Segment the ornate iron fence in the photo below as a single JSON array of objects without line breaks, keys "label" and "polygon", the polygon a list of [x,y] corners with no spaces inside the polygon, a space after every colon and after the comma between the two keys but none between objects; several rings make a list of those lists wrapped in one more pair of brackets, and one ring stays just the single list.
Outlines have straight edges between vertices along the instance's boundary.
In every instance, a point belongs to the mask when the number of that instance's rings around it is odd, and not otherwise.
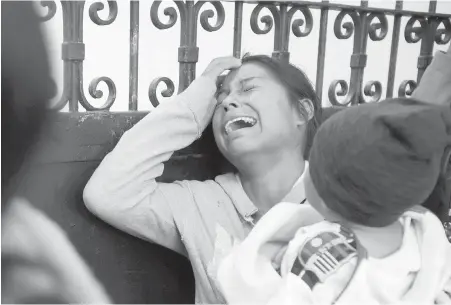
[{"label": "ornate iron fence", "polygon": [[[416,80],[404,80],[398,88],[398,96],[410,96],[420,80],[425,70],[432,60],[434,43],[445,44],[451,40],[451,14],[436,13],[437,1],[430,1],[428,12],[422,12],[403,10],[403,1],[397,1],[394,9],[369,8],[368,1],[361,1],[360,6],[337,4],[325,0],[321,2],[299,1],[234,1],[234,26],[233,53],[236,58],[241,56],[243,13],[243,5],[254,5],[250,20],[251,29],[255,34],[262,35],[269,33],[274,26],[274,47],[272,56],[288,61],[290,57],[289,46],[289,39],[291,32],[297,37],[301,38],[309,35],[314,25],[312,10],[320,10],[316,83],[316,90],[321,99],[324,80],[325,57],[329,10],[339,11],[333,25],[334,34],[339,39],[353,39],[353,50],[350,56],[351,80],[335,80],[329,85],[328,96],[332,105],[345,105],[379,101],[382,96],[382,83],[378,81],[370,81],[363,85],[363,77],[367,59],[366,51],[368,38],[374,41],[382,41],[388,34],[387,14],[394,16],[388,76],[386,83],[386,97],[393,97],[395,89],[394,84],[401,28],[401,18],[410,17],[403,33],[407,43],[421,43],[417,66],[418,72]],[[69,111],[77,112],[80,103],[87,111],[100,110],[109,110],[116,98],[116,87],[113,81],[105,76],[96,78],[91,81],[88,90],[93,98],[98,99],[103,96],[103,91],[96,89],[101,81],[108,85],[108,96],[103,106],[97,108],[90,104],[86,98],[83,87],[83,61],[85,57],[85,45],[83,41],[83,14],[85,6],[85,1],[61,1],[63,20],[63,31],[62,56],[64,67],[63,93],[54,109],[61,110],[69,102]],[[211,32],[216,31],[224,25],[225,11],[222,1],[174,1],[174,7],[166,7],[163,12],[170,20],[164,24],[158,17],[161,1],[154,1],[151,6],[150,17],[155,27],[162,30],[173,27],[179,18],[181,31],[178,52],[179,72],[179,83],[178,92],[184,91],[195,78],[199,49],[197,45],[198,20],[204,30]],[[129,110],[134,111],[138,109],[138,59],[139,37],[139,1],[134,0],[130,2],[130,43]],[[89,6],[89,18],[99,26],[111,24],[116,18],[118,11],[117,1],[108,1],[109,16],[105,19],[100,18],[98,12],[105,9],[103,2],[95,2]],[[154,106],[158,106],[157,88],[160,83],[165,83],[166,89],[161,92],[163,97],[172,96],[175,92],[174,82],[167,77],[159,77],[152,81],[148,91],[149,99]],[[57,7],[55,1],[41,1],[41,5],[48,9],[43,21],[49,20],[55,15]],[[210,2],[215,10],[201,10],[206,2]],[[264,8],[269,9],[270,15],[259,16]],[[302,18],[293,19],[296,12],[302,13]],[[216,24],[211,24],[212,17],[216,17]],[[345,17],[350,17],[351,22],[344,22]],[[260,28],[259,19],[264,26]]]}]

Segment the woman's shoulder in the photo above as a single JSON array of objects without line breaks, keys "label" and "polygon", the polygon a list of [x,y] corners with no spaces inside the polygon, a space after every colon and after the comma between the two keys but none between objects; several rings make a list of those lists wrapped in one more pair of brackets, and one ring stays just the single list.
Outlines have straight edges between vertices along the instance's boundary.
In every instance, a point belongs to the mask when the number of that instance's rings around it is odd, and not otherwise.
[{"label": "woman's shoulder", "polygon": [[[246,201],[245,193],[241,186],[240,182],[236,179],[235,174],[231,173],[218,176],[214,179],[202,181],[196,180],[187,180],[174,182],[180,185],[188,191],[190,198],[185,198],[182,200],[173,201],[177,206],[173,207],[174,218],[177,224],[182,226],[181,230],[188,234],[183,228],[191,232],[194,227],[191,224],[196,221],[214,236],[218,234],[218,228],[224,228],[225,231],[234,236],[243,237],[244,231],[243,219],[242,214],[250,203]],[[189,228],[185,226],[188,218],[190,223]]]},{"label": "woman's shoulder", "polygon": [[185,189],[190,195],[195,204],[202,210],[207,209],[211,209],[212,206],[218,206],[222,205],[227,206],[232,206],[235,201],[240,199],[235,198],[241,187],[240,183],[236,178],[235,174],[231,173],[216,176],[214,179],[200,180],[182,180],[171,183],[172,185],[176,184]]},{"label": "woman's shoulder", "polygon": [[228,173],[219,175],[212,179],[200,180],[179,180],[172,183],[177,184],[184,187],[191,189],[193,191],[199,190],[203,193],[206,191],[212,191],[216,192],[221,189],[224,190],[224,188],[228,189],[229,188],[242,188],[237,178],[235,173]]}]

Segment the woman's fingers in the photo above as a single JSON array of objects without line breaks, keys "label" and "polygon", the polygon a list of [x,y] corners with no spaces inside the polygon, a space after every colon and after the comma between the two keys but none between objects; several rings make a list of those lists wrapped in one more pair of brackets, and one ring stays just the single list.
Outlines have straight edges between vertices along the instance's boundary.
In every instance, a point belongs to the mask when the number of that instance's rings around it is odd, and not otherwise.
[{"label": "woman's fingers", "polygon": [[221,57],[213,60],[208,66],[202,75],[205,76],[210,77],[216,81],[217,79],[224,71],[233,69],[237,68],[241,66],[241,60],[234,57]]}]

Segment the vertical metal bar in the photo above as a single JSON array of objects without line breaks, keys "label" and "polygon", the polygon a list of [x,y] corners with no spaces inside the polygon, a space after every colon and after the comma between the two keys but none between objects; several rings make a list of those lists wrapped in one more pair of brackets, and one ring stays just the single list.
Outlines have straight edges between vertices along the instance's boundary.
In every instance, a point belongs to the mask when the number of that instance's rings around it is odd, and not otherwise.
[{"label": "vertical metal bar", "polygon": [[[71,31],[70,43],[83,43],[83,17],[84,1],[69,1],[69,14],[71,17]],[[83,78],[82,71],[80,68],[82,64],[82,60],[73,59],[69,59],[71,63],[72,67],[71,91],[69,105],[69,111],[73,112],[77,112],[79,108],[79,97],[80,87]]]},{"label": "vertical metal bar", "polygon": [[[433,57],[432,55],[434,44],[434,39],[435,31],[437,26],[436,22],[434,18],[428,17],[426,25],[421,42],[420,56],[418,58],[417,68],[418,68],[417,80],[417,84],[419,84],[424,73],[427,68],[431,62]],[[433,0],[429,4],[429,13],[436,13],[437,1]]]},{"label": "vertical metal bar", "polygon": [[[393,32],[392,37],[389,66],[386,97],[389,98],[393,97],[394,85],[396,70],[397,57],[398,51],[399,41],[401,22],[402,14],[396,13],[394,16]],[[403,1],[396,1],[395,11],[401,11],[403,7]]]},{"label": "vertical metal bar", "polygon": [[71,40],[71,35],[70,29],[71,25],[71,18],[70,13],[68,10],[68,5],[62,1],[61,5],[62,9],[63,27],[63,35],[62,52],[61,57],[64,62],[63,79],[63,93],[60,100],[56,106],[55,110],[56,109],[60,110],[64,108],[71,98],[72,84],[71,85],[72,73],[72,63],[67,60],[64,55],[64,44]]},{"label": "vertical metal bar", "polygon": [[233,56],[237,58],[241,58],[241,50],[242,34],[242,30],[243,8],[243,1],[236,1],[235,4],[234,34],[233,47]]},{"label": "vertical metal bar", "polygon": [[289,48],[290,26],[290,21],[288,18],[288,5],[284,2],[280,3],[279,12],[278,18],[275,18],[274,43],[274,51],[272,56],[286,62],[290,62],[289,61],[290,54],[288,50]]},{"label": "vertical metal bar", "polygon": [[78,63],[72,62],[69,64],[72,66],[71,70],[72,74],[71,79],[72,80],[71,87],[72,87],[70,95],[69,106],[69,111],[72,112],[78,112],[79,91],[78,86],[79,88],[79,70],[77,64]]},{"label": "vertical metal bar", "polygon": [[290,26],[290,21],[288,18],[288,6],[285,4],[280,4],[280,42],[279,48],[281,52],[281,59],[286,61],[287,63],[289,60],[289,40],[291,27]]},{"label": "vertical metal bar", "polygon": [[130,51],[129,74],[129,110],[136,111],[138,102],[138,75],[139,41],[139,0],[131,0],[130,3]]},{"label": "vertical metal bar", "polygon": [[[367,57],[366,52],[367,40],[368,34],[368,30],[367,19],[368,13],[361,11],[358,14],[359,23],[357,25],[354,21],[355,30],[354,34],[353,53],[351,57],[351,61],[350,65],[351,69],[351,75],[349,87],[351,93],[352,98],[350,102],[352,106],[353,105],[361,103],[364,103],[363,94],[362,90],[364,70],[366,66]],[[361,7],[365,8],[368,7],[368,1],[362,0],[361,3]]]},{"label": "vertical metal bar", "polygon": [[184,4],[186,18],[181,18],[181,20],[184,24],[181,31],[181,37],[179,51],[179,85],[178,92],[181,93],[194,81],[196,72],[196,65],[198,58],[199,49],[196,47],[197,43],[197,17],[195,13],[194,1],[187,1]]},{"label": "vertical metal bar", "polygon": [[[69,108],[69,112],[76,112],[77,110],[78,99],[77,94],[78,88],[76,80],[77,71],[76,70],[76,66],[73,61],[66,57],[62,48],[62,57],[66,64],[67,63],[69,67],[68,71],[69,75],[69,79],[68,82],[70,87],[68,96]],[[63,9],[63,13],[66,12],[65,34],[64,43],[63,41],[62,47],[63,49],[65,44],[70,43],[74,41],[74,29],[76,26],[76,20],[75,16],[76,6],[71,2],[61,2]]]},{"label": "vertical metal bar", "polygon": [[437,1],[435,0],[431,0],[429,4],[429,12],[432,13],[436,13]]},{"label": "vertical metal bar", "polygon": [[[368,14],[369,13],[361,12],[361,20],[362,20],[361,24],[363,29],[362,33],[361,46],[361,50],[362,54],[365,54],[366,53],[368,37],[368,24],[367,20]],[[368,0],[362,0],[361,3],[361,7],[363,8],[367,8],[368,6]]]},{"label": "vertical metal bar", "polygon": [[[320,25],[319,36],[318,53],[317,62],[316,85],[316,92],[318,97],[321,102],[322,99],[322,94],[324,77],[325,61],[326,41],[327,37],[328,17],[329,8],[326,6],[321,9]],[[324,5],[330,2],[327,0],[323,0]]]}]

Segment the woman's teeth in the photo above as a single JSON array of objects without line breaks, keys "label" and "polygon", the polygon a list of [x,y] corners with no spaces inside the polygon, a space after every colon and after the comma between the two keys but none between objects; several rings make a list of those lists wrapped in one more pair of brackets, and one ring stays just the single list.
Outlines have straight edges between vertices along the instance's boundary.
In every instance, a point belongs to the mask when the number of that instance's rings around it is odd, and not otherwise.
[{"label": "woman's teeth", "polygon": [[239,117],[229,121],[225,124],[225,131],[227,135],[231,132],[239,129],[251,127],[255,125],[257,121],[254,118],[250,117]]}]

